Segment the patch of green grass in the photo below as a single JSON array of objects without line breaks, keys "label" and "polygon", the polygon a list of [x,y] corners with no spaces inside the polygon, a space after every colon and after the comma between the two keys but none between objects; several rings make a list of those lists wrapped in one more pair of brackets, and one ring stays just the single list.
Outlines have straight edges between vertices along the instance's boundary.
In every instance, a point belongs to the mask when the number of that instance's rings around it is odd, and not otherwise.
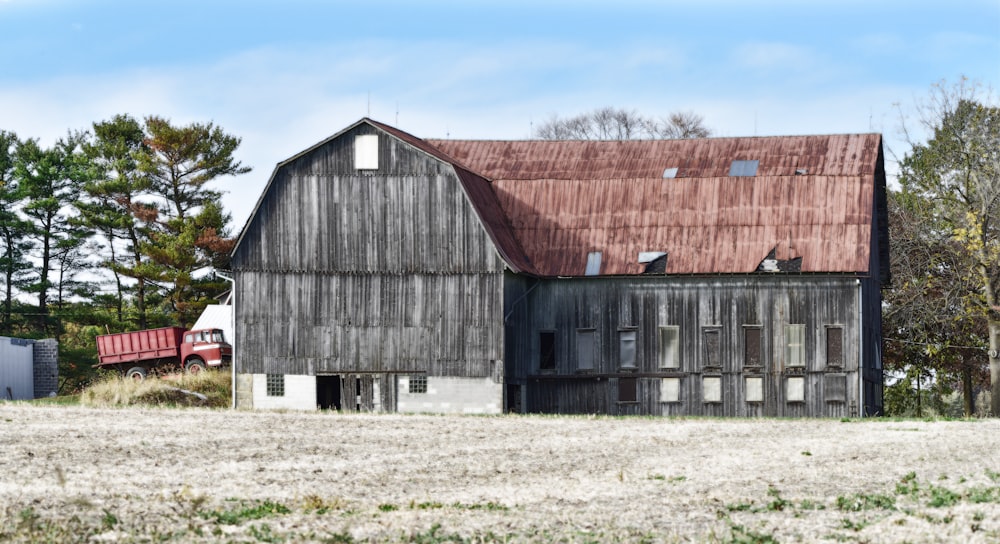
[{"label": "patch of green grass", "polygon": [[768,488],[767,493],[771,498],[766,507],[767,511],[783,511],[792,503],[780,497],[780,491],[772,486]]},{"label": "patch of green grass", "polygon": [[379,510],[383,512],[388,512],[395,511],[399,509],[398,506],[391,504],[380,504],[378,507]]},{"label": "patch of green grass", "polygon": [[904,476],[896,486],[895,490],[897,495],[913,495],[917,494],[919,490],[919,486],[916,479],[916,473],[912,471]]},{"label": "patch of green grass", "polygon": [[799,503],[798,508],[802,510],[824,510],[826,507],[824,503],[818,502],[813,501],[809,499],[804,499]]},{"label": "patch of green grass", "polygon": [[928,490],[929,496],[928,506],[935,507],[949,507],[958,503],[961,498],[961,495],[941,486],[935,486],[931,485]]},{"label": "patch of green grass", "polygon": [[968,501],[975,504],[990,503],[1000,503],[1000,488],[994,487],[974,487],[967,490],[965,495]]},{"label": "patch of green grass", "polygon": [[751,511],[754,507],[753,500],[748,502],[741,502],[728,504],[725,506],[726,510],[732,512],[747,511]]},{"label": "patch of green grass", "polygon": [[410,505],[410,509],[425,510],[440,509],[445,507],[441,502],[432,501],[417,503],[415,501],[411,501]]},{"label": "patch of green grass", "polygon": [[730,544],[778,544],[778,540],[772,535],[757,532],[738,524],[730,523],[730,534],[728,540],[723,541]]},{"label": "patch of green grass", "polygon": [[842,511],[849,511],[853,512],[876,509],[895,510],[895,498],[889,495],[877,494],[853,494],[844,496],[838,496],[836,502],[838,509]]},{"label": "patch of green grass", "polygon": [[233,510],[201,512],[200,515],[203,519],[212,520],[219,524],[228,525],[237,525],[247,521],[260,519],[271,516],[289,514],[291,510],[284,505],[268,500],[254,503]]},{"label": "patch of green grass", "polygon": [[992,471],[994,470],[987,469],[985,472],[986,476],[992,481],[996,482],[1000,481],[1000,472]]},{"label": "patch of green grass", "polygon": [[114,528],[119,522],[118,518],[114,514],[108,510],[104,508],[104,515],[102,519],[102,528],[106,530],[110,530]]},{"label": "patch of green grass", "polygon": [[841,528],[851,530],[857,532],[862,530],[866,527],[872,522],[866,519],[862,519],[857,521],[846,518],[841,518]]},{"label": "patch of green grass", "polygon": [[480,503],[466,504],[457,502],[451,505],[454,508],[459,509],[476,510],[499,511],[508,511],[510,508],[502,504],[491,501],[484,503]]}]

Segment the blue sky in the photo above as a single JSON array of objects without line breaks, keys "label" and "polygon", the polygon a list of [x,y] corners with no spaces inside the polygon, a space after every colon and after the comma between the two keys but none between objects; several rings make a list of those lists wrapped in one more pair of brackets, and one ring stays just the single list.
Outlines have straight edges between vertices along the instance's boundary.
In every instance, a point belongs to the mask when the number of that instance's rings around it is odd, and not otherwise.
[{"label": "blue sky", "polygon": [[0,128],[49,144],[70,129],[84,129],[117,113],[165,116],[178,123],[212,121],[244,140],[238,155],[254,172],[219,183],[237,230],[245,222],[275,164],[367,115],[423,137],[512,139],[529,137],[533,126],[555,115],[572,115],[603,106],[616,106],[659,117],[674,111],[695,111],[718,136],[883,132],[893,153],[906,152],[898,137],[899,119],[941,79],[953,82],[963,75],[994,89],[1000,85],[1000,0],[908,1],[803,0],[551,1],[399,1],[334,2],[306,1],[141,1],[0,0]]}]

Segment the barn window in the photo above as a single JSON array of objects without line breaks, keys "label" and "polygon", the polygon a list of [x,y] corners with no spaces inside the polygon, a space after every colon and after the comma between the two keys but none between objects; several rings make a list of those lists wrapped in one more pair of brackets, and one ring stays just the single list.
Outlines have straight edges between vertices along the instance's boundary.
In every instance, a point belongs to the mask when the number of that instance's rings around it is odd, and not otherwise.
[{"label": "barn window", "polygon": [[594,362],[596,339],[595,329],[578,329],[576,338],[577,360],[577,370],[584,371],[593,370],[594,366]]},{"label": "barn window", "polygon": [[378,162],[378,136],[373,134],[371,135],[357,135],[354,142],[355,146],[355,169],[360,170],[377,170],[379,166]]},{"label": "barn window", "polygon": [[824,375],[824,396],[827,403],[844,403],[847,399],[847,378],[846,374],[839,374],[828,374]]},{"label": "barn window", "polygon": [[680,378],[662,378],[660,386],[660,402],[671,403],[680,402]]},{"label": "barn window", "polygon": [[719,328],[705,328],[703,331],[703,346],[702,350],[703,358],[702,362],[703,368],[721,368],[721,332]]},{"label": "barn window", "polygon": [[800,376],[786,378],[786,402],[805,402],[805,378]]},{"label": "barn window", "polygon": [[759,376],[745,377],[745,400],[749,403],[759,403],[764,401],[763,393],[763,378]]},{"label": "barn window", "polygon": [[675,369],[680,367],[679,356],[679,326],[661,326],[659,329],[659,368],[666,368]]},{"label": "barn window", "polygon": [[831,367],[841,367],[843,364],[843,331],[842,327],[826,327],[826,357],[827,365]]},{"label": "barn window", "polygon": [[733,160],[730,167],[729,176],[734,177],[751,177],[756,175],[759,163],[759,160]]},{"label": "barn window", "polygon": [[703,392],[702,394],[703,402],[708,403],[718,403],[722,401],[721,376],[706,376],[702,378],[702,384]]},{"label": "barn window", "polygon": [[804,341],[805,325],[801,324],[789,324],[785,326],[786,350],[787,357],[786,360],[786,366],[791,367],[800,367],[805,366],[805,345]]},{"label": "barn window", "polygon": [[762,365],[761,330],[760,326],[744,326],[744,367],[759,367]]},{"label": "barn window", "polygon": [[619,331],[619,360],[621,369],[632,369],[636,368],[636,329],[625,329]]},{"label": "barn window", "polygon": [[281,374],[266,374],[266,396],[281,397],[285,395],[285,375]]},{"label": "barn window", "polygon": [[422,394],[427,393],[428,389],[427,375],[419,374],[421,375],[410,375],[408,382],[408,392],[411,394]]},{"label": "barn window", "polygon": [[637,402],[638,398],[637,391],[637,386],[638,380],[635,378],[619,378],[618,383],[618,401],[624,403],[630,403]]},{"label": "barn window", "polygon": [[539,334],[539,370],[554,370],[556,367],[556,352],[555,331],[541,331]]}]

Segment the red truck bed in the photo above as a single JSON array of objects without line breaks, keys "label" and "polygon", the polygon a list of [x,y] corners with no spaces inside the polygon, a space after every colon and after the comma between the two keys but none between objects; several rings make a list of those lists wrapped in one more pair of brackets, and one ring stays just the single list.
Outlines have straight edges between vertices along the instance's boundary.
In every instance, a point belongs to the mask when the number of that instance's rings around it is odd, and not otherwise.
[{"label": "red truck bed", "polygon": [[182,327],[167,327],[162,328],[97,336],[97,340],[99,365],[103,365],[164,358],[179,357],[179,347],[186,329]]}]

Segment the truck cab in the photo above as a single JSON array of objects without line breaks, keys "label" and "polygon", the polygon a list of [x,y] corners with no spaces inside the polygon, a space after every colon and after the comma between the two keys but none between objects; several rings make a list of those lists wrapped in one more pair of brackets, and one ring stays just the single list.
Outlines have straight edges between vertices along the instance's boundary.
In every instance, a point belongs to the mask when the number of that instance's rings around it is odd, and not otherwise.
[{"label": "truck cab", "polygon": [[231,364],[232,358],[232,346],[225,339],[222,329],[202,329],[188,331],[184,333],[182,342],[180,346],[180,356],[184,369],[192,373],[196,373],[208,367],[218,367]]}]

